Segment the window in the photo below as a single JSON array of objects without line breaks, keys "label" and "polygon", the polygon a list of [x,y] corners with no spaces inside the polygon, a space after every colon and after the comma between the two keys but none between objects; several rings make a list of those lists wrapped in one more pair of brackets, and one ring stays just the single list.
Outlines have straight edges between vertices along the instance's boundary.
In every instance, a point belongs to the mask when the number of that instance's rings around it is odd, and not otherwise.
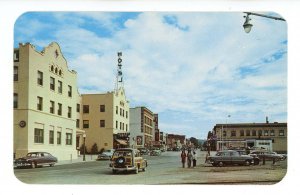
[{"label": "window", "polygon": [[128,131],[128,124],[126,124],[126,131]]},{"label": "window", "polygon": [[271,130],[270,132],[270,136],[275,136],[275,134],[274,130]]},{"label": "window", "polygon": [[227,137],[225,136],[227,135],[225,129],[223,132],[223,137]]},{"label": "window", "polygon": [[246,130],[246,136],[250,136],[250,130]]},{"label": "window", "polygon": [[58,81],[58,93],[61,93],[62,95],[62,81]]},{"label": "window", "polygon": [[19,50],[15,50],[14,53],[14,62],[19,62]]},{"label": "window", "polygon": [[284,130],[279,130],[279,136],[285,136],[285,134]]},{"label": "window", "polygon": [[83,113],[89,113],[89,105],[83,105]]},{"label": "window", "polygon": [[60,145],[61,143],[61,132],[57,132],[57,144]]},{"label": "window", "polygon": [[259,136],[262,136],[262,130],[259,130],[258,133]]},{"label": "window", "polygon": [[79,128],[80,128],[80,120],[78,119],[76,119],[76,127]]},{"label": "window", "polygon": [[236,135],[236,131],[231,131],[231,137],[235,137]]},{"label": "window", "polygon": [[69,84],[68,86],[68,96],[71,97],[72,97],[72,88]]},{"label": "window", "polygon": [[105,112],[105,105],[100,105],[100,112]]},{"label": "window", "polygon": [[55,79],[52,77],[50,77],[50,88],[51,90],[55,90]]},{"label": "window", "polygon": [[122,108],[120,108],[120,116],[122,116]]},{"label": "window", "polygon": [[14,66],[14,81],[18,81],[18,67],[16,66]]},{"label": "window", "polygon": [[240,130],[240,136],[244,136],[244,130]]},{"label": "window", "polygon": [[126,111],[126,118],[128,118],[128,111]]},{"label": "window", "polygon": [[51,130],[49,132],[49,144],[54,144],[54,132],[55,131]]},{"label": "window", "polygon": [[105,127],[105,120],[100,120],[100,127]]},{"label": "window", "polygon": [[58,103],[58,115],[60,115],[61,117],[62,113],[62,104],[60,103]]},{"label": "window", "polygon": [[18,108],[18,94],[16,93],[14,93],[14,100],[13,104],[14,108]]},{"label": "window", "polygon": [[68,118],[71,118],[72,117],[72,113],[71,115],[72,111],[72,108],[70,107],[68,107]]},{"label": "window", "polygon": [[38,85],[41,85],[42,87],[43,83],[43,72],[39,71],[38,71],[37,75],[38,73],[37,77],[37,81]]},{"label": "window", "polygon": [[66,133],[66,145],[72,145],[72,133]]},{"label": "window", "polygon": [[256,130],[252,130],[252,136],[256,136]]},{"label": "window", "polygon": [[116,106],[116,114],[118,114],[118,106]]},{"label": "window", "polygon": [[43,107],[43,98],[38,96],[37,99],[37,110],[38,110],[42,111]]},{"label": "window", "polygon": [[50,101],[50,113],[54,114],[55,106],[55,102],[54,101]]},{"label": "window", "polygon": [[269,131],[268,130],[264,130],[264,136],[268,136],[269,135]]},{"label": "window", "polygon": [[35,128],[34,131],[34,143],[44,143],[44,130],[42,129]]},{"label": "window", "polygon": [[118,129],[118,121],[116,121],[116,129]]},{"label": "window", "polygon": [[89,120],[83,120],[83,128],[89,128]]},{"label": "window", "polygon": [[80,111],[80,104],[77,104],[77,105],[76,109],[79,114]]}]

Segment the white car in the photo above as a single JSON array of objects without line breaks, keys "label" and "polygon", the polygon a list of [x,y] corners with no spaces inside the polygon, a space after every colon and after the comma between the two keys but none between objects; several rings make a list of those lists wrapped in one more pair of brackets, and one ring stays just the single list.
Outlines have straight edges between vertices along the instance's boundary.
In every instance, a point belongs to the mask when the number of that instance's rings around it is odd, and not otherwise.
[{"label": "white car", "polygon": [[97,160],[110,160],[112,158],[114,151],[114,149],[109,149],[111,150],[105,150],[101,153],[98,155]]}]

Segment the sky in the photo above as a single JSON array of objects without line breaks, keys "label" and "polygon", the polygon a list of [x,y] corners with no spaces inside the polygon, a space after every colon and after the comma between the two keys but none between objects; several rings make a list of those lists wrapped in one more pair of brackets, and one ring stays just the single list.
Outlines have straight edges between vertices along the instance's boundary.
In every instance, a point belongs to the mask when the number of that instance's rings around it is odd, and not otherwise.
[{"label": "sky", "polygon": [[[14,28],[14,47],[18,47],[19,43],[31,42],[40,51],[52,42],[56,42],[60,45],[62,52],[68,63],[69,70],[77,70],[79,92],[83,94],[90,93],[103,93],[114,90],[117,71],[117,52],[122,51],[122,65],[124,85],[127,98],[130,102],[130,107],[145,106],[159,115],[159,129],[164,132],[205,139],[208,132],[212,130],[215,124],[224,123],[264,123],[267,115],[270,122],[287,122],[287,22],[255,16],[251,16],[252,29],[251,33],[245,33],[242,25],[245,21],[243,12],[26,12],[17,19]],[[282,17],[275,13],[269,11],[266,15]]]}]

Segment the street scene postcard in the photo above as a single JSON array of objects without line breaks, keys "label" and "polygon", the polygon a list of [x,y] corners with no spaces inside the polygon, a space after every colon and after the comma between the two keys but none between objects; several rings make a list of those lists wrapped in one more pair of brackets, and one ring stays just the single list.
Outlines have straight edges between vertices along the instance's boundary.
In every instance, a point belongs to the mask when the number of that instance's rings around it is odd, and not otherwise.
[{"label": "street scene postcard", "polygon": [[25,184],[71,184],[100,185],[104,184],[127,185],[212,185],[273,185],[282,181],[287,172],[288,153],[287,94],[287,23],[284,17],[275,12],[152,12],[27,12],[17,17],[14,27],[13,64],[13,170],[16,179]]}]

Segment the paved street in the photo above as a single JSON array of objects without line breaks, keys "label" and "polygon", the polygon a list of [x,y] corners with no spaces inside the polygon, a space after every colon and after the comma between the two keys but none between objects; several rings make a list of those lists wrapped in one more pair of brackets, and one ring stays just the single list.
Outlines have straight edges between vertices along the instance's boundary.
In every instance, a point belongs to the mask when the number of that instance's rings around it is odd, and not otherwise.
[{"label": "paved street", "polygon": [[148,161],[148,166],[146,172],[141,172],[137,174],[131,173],[125,173],[113,174],[109,166],[109,161],[96,161],[87,157],[87,161],[68,164],[67,162],[62,162],[53,167],[46,166],[33,169],[29,168],[15,169],[15,175],[22,182],[30,184],[222,184],[271,184],[276,183],[282,179],[286,173],[287,169],[287,160],[278,162],[274,165],[268,160],[265,165],[251,166],[237,166],[215,167],[204,163],[205,152],[198,151],[198,156],[197,167],[193,168],[181,168],[180,156],[180,152],[165,152],[160,156],[144,156]]}]

